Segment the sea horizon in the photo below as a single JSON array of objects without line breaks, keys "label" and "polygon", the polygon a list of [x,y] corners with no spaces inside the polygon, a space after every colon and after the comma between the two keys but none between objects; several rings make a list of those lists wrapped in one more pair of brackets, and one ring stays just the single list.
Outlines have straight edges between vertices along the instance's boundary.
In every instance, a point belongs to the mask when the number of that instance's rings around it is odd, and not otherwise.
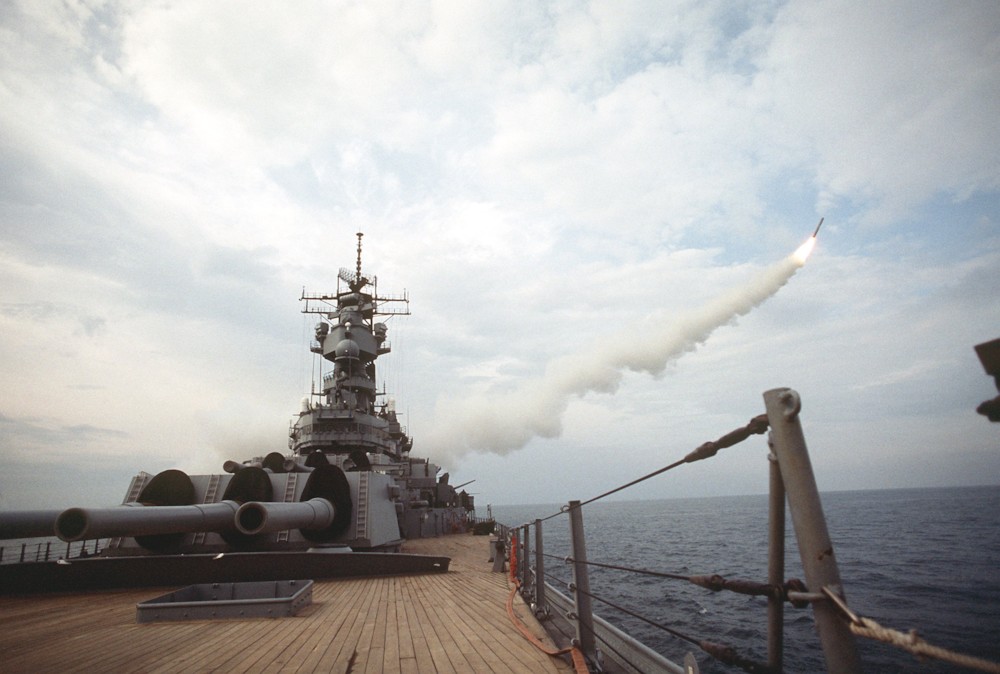
[{"label": "sea horizon", "polygon": [[[834,489],[819,489],[820,496],[828,494],[863,493],[938,490],[1000,488],[1000,482],[992,484],[953,485],[919,486],[868,488]],[[616,498],[612,496],[594,502],[612,502],[616,503],[668,501],[680,501],[768,496],[767,492],[755,493],[719,494],[699,496],[661,496],[646,498]],[[515,503],[493,503],[485,504],[495,508],[547,506],[554,506],[559,507],[565,503],[549,502]],[[580,501],[587,500],[581,497]]]}]

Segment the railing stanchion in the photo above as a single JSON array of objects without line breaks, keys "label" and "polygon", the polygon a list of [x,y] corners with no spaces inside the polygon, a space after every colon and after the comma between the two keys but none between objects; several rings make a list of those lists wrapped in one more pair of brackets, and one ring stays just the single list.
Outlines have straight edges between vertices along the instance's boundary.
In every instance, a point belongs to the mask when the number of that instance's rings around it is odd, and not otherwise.
[{"label": "railing stanchion", "polygon": [[[777,458],[773,453],[773,444],[772,453],[768,456],[769,468],[769,523],[768,546],[768,583],[773,587],[780,587],[784,585],[785,537],[785,491]],[[783,672],[783,624],[784,602],[783,597],[771,595],[768,599],[768,639],[767,644],[768,664],[773,672]]]},{"label": "railing stanchion", "polygon": [[596,647],[594,636],[592,608],[591,602],[582,512],[580,501],[569,501],[569,514],[573,568],[573,585],[576,613],[576,639],[578,647],[592,663],[597,664]]},{"label": "railing stanchion", "polygon": [[535,519],[535,575],[534,582],[536,613],[546,613],[545,595],[544,554],[542,531],[542,519]]},{"label": "railing stanchion", "polygon": [[[825,586],[843,597],[842,585],[799,418],[801,403],[798,393],[790,389],[784,388],[765,391],[764,398],[774,447],[787,497],[807,585],[810,592],[820,592]],[[829,601],[813,602],[814,615],[828,670],[832,672],[861,672],[861,666],[854,638],[847,623],[841,619],[835,606]]]},{"label": "railing stanchion", "polygon": [[506,532],[506,526],[499,524],[494,527],[496,537],[492,544],[493,548],[491,552],[491,561],[493,561],[493,566],[492,571],[495,572],[503,573],[505,569],[506,557],[506,545],[507,541]]},{"label": "railing stanchion", "polygon": [[519,541],[520,534],[518,528],[514,527],[508,529],[509,541],[508,553],[507,557],[510,564],[509,570],[512,583],[517,579],[516,574],[520,574],[520,569],[522,562]]},{"label": "railing stanchion", "polygon": [[522,592],[522,596],[530,597],[531,593],[530,564],[530,549],[529,524],[524,524],[522,530],[523,532],[521,537],[522,543],[522,547],[519,557],[522,561],[520,572]]}]

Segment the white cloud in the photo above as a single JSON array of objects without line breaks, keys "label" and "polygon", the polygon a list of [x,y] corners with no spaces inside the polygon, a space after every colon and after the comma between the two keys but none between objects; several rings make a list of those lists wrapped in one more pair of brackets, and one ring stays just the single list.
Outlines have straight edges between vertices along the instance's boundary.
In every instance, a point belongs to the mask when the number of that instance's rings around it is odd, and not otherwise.
[{"label": "white cloud", "polygon": [[[997,292],[998,76],[994,3],[949,7],[822,2],[740,7],[727,3],[367,3],[281,5],[176,1],[137,6],[120,3],[10,6],[0,20],[0,217],[4,385],[0,414],[43,444],[58,429],[87,429],[69,456],[115,456],[114,469],[125,474],[183,464],[209,470],[236,448],[278,443],[308,379],[307,324],[297,313],[298,288],[320,289],[354,261],[354,231],[365,231],[365,261],[387,293],[410,289],[415,316],[389,323],[395,351],[380,369],[393,382],[420,452],[426,450],[438,398],[522,387],[555,360],[653,315],[686,315],[800,244],[822,209],[827,218],[815,258],[776,296],[655,377],[624,372],[615,397],[596,392],[566,402],[562,439],[534,440],[499,464],[477,454],[460,464],[488,500],[531,500],[542,478],[568,457],[579,463],[577,490],[607,488],[604,478],[661,461],[665,438],[685,452],[759,412],[761,390],[779,385],[801,386],[822,443],[839,443],[838,428],[888,441],[895,429],[913,454],[934,451],[908,424],[922,413],[981,445],[985,432],[971,410],[990,383],[971,357],[971,344],[995,337]],[[747,489],[737,457],[723,469],[722,491]],[[851,486],[850,463],[829,459],[838,486]],[[956,442],[956,467],[972,441]],[[523,485],[511,487],[506,470],[524,475]],[[235,431],[248,414],[262,423]]]},{"label": "white cloud", "polygon": [[774,104],[777,122],[789,132],[785,137],[813,142],[817,154],[816,177],[823,198],[846,199],[873,209],[863,219],[893,224],[940,191],[961,199],[978,190],[996,191],[1000,166],[997,162],[998,123],[992,112],[1000,101],[1000,41],[996,34],[998,11],[994,3],[967,3],[957,6],[886,3],[821,2],[788,4],[772,27],[773,40],[759,62],[762,69],[756,84]]}]

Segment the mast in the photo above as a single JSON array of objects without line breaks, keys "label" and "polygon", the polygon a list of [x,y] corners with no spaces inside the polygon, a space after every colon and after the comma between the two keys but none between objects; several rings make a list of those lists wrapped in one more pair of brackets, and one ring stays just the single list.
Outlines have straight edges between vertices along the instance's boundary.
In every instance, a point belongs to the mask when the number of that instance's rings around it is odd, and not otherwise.
[{"label": "mast", "polygon": [[362,232],[358,232],[356,265],[353,271],[340,268],[336,293],[302,293],[303,313],[316,314],[321,320],[315,325],[315,339],[309,349],[333,365],[332,370],[322,376],[316,402],[310,398],[292,425],[289,445],[295,454],[306,454],[319,450],[326,454],[350,454],[359,458],[366,453],[386,454],[398,459],[409,447],[409,441],[398,422],[394,411],[386,405],[377,406],[376,359],[392,351],[387,339],[388,327],[375,319],[382,316],[409,315],[409,301],[406,292],[399,296],[379,295],[376,276],[364,274],[362,266]]}]

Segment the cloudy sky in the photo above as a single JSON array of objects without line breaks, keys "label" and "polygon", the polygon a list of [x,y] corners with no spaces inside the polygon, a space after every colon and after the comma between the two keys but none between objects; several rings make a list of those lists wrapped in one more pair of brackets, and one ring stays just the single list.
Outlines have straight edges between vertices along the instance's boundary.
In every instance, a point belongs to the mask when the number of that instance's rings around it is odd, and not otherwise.
[{"label": "cloudy sky", "polygon": [[[549,503],[588,497],[660,467],[763,412],[763,391],[787,385],[802,393],[805,432],[822,490],[1000,483],[1000,429],[973,410],[997,392],[972,347],[1000,335],[1000,4],[985,2],[390,2],[129,2],[21,0],[0,5],[0,508],[114,504],[138,470],[218,472],[223,461],[285,450],[289,420],[310,386],[312,319],[300,313],[300,291],[333,291],[338,268],[354,266],[355,231],[365,232],[363,258],[384,293],[409,293],[412,315],[389,320],[393,353],[380,361],[379,379],[394,395],[420,453],[447,462],[454,483],[475,479],[479,503]],[[627,499],[766,492],[766,444],[757,439],[626,493]],[[821,217],[827,218],[815,250],[804,268],[787,262]]]}]

